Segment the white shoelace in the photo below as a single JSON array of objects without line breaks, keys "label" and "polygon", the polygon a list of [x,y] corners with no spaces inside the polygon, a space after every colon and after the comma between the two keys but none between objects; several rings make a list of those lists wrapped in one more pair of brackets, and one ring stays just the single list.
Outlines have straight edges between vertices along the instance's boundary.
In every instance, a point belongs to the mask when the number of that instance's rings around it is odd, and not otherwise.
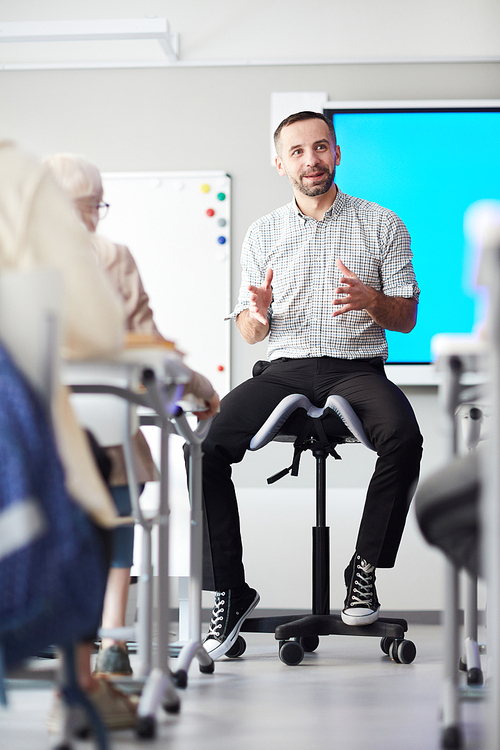
[{"label": "white shoelace", "polygon": [[360,605],[372,605],[374,589],[373,588],[373,576],[371,574],[375,568],[364,560],[362,560],[356,566],[355,580],[348,607]]},{"label": "white shoelace", "polygon": [[219,637],[221,629],[223,625],[224,617],[225,592],[220,592],[216,597],[208,632],[206,638],[212,637]]}]

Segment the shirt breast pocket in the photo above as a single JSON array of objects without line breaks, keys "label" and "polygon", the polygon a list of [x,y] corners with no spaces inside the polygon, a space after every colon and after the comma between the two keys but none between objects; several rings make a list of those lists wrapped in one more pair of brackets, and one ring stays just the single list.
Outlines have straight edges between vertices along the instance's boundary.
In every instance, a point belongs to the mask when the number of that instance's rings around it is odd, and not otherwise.
[{"label": "shirt breast pocket", "polygon": [[[346,267],[353,273],[366,285],[377,289],[381,289],[380,266],[379,259],[369,252],[365,252],[362,256],[358,253],[354,254],[346,253],[340,258]],[[340,280],[343,275],[334,261],[332,264],[332,272],[336,278]]]}]

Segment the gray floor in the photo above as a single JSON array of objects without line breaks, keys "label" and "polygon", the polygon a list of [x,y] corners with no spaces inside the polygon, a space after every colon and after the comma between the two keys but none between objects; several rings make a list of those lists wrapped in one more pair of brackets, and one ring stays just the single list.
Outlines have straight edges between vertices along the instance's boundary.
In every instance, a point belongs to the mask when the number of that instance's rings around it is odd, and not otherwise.
[{"label": "gray floor", "polygon": [[[318,651],[307,655],[301,665],[290,668],[279,661],[274,637],[263,634],[246,634],[247,652],[236,661],[225,658],[217,661],[214,675],[201,675],[196,662],[191,665],[188,688],[180,692],[181,709],[178,715],[168,715],[161,710],[158,714],[157,737],[153,740],[138,740],[131,731],[112,732],[111,745],[114,750],[124,750],[141,746],[174,750],[306,750],[338,749],[343,750],[431,750],[440,748],[439,714],[442,666],[441,627],[428,625],[412,625],[407,636],[417,644],[417,658],[412,665],[397,665],[384,656],[376,638],[350,638],[335,636],[322,638]],[[0,748],[12,750],[46,750],[51,744],[45,729],[45,719],[51,700],[52,685],[47,680],[30,682],[9,681],[8,709],[0,709]],[[465,739],[464,748],[475,750],[483,748],[484,700],[471,697],[461,703]],[[45,661],[35,663],[42,678],[51,664]],[[94,743],[74,742],[73,748],[93,750]],[[485,695],[481,688],[473,694]]]}]

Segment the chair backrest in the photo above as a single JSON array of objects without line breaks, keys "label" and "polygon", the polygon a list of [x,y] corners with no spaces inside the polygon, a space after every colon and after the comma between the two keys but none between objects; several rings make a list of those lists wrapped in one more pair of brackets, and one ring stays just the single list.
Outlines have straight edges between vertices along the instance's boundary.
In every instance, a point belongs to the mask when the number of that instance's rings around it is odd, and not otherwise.
[{"label": "chair backrest", "polygon": [[31,271],[8,271],[0,273],[0,339],[17,366],[48,407],[54,394],[59,375],[60,330],[59,322],[62,304],[62,281],[58,271],[50,269],[39,269]]},{"label": "chair backrest", "polygon": [[[62,305],[62,281],[58,271],[50,269],[37,269],[32,271],[7,271],[0,274],[0,339],[18,367],[48,407],[60,378],[60,327],[59,322]],[[70,400],[81,425],[90,429],[102,446],[123,444],[126,434],[137,430],[138,422],[129,419],[130,403],[113,395],[73,394]]]},{"label": "chair backrest", "polygon": [[123,398],[114,395],[85,393],[72,393],[71,398],[71,403],[80,424],[91,431],[102,447],[121,445],[138,430],[139,424],[135,406]]}]

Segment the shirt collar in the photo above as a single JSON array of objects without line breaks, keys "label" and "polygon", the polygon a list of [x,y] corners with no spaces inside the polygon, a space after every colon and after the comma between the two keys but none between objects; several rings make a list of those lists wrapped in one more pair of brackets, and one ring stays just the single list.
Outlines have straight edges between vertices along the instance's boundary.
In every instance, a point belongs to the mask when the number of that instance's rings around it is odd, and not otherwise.
[{"label": "shirt collar", "polygon": [[[325,213],[323,219],[332,219],[340,214],[344,206],[345,200],[345,194],[337,187],[337,193],[334,201],[332,205]],[[292,211],[300,218],[306,220],[310,218],[302,213],[294,196],[294,198],[291,204]]]}]

